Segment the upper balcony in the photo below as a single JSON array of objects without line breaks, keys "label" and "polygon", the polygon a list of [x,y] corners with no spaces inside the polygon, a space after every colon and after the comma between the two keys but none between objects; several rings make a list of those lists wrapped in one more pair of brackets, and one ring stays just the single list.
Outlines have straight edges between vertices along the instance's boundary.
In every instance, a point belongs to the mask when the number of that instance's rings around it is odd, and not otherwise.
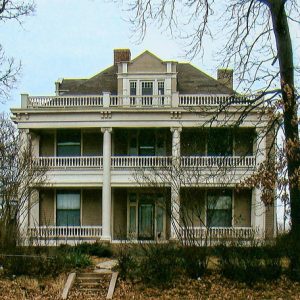
[{"label": "upper balcony", "polygon": [[141,108],[145,109],[158,108],[176,108],[180,107],[184,108],[191,107],[212,107],[235,106],[249,106],[256,96],[247,97],[245,96],[235,96],[223,94],[216,94],[212,95],[206,94],[182,94],[174,93],[171,95],[148,95],[140,96],[134,95],[130,96],[118,95],[110,95],[110,93],[103,93],[103,95],[94,95],[42,96],[30,96],[26,94],[22,94],[21,108],[26,109],[64,108],[112,108],[116,109],[129,108]]}]

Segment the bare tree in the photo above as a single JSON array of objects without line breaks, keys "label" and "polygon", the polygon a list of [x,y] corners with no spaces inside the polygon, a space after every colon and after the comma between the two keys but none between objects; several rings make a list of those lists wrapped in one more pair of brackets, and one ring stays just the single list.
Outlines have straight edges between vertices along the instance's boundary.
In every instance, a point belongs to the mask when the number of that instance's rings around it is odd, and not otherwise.
[{"label": "bare tree", "polygon": [[205,40],[208,36],[213,37],[216,33],[215,29],[221,22],[222,30],[222,35],[227,37],[226,41],[219,54],[224,67],[234,66],[238,81],[245,92],[249,92],[258,86],[262,89],[243,113],[243,117],[261,104],[272,109],[275,122],[281,126],[285,137],[284,142],[288,180],[289,196],[291,211],[291,233],[299,238],[300,232],[300,193],[299,184],[300,176],[299,131],[298,108],[299,96],[296,90],[294,76],[295,70],[291,36],[289,29],[289,22],[295,22],[299,24],[300,15],[299,10],[299,3],[295,0],[288,1],[284,0],[247,0],[243,1],[233,0],[229,1],[225,4],[207,0],[130,0],[125,2],[130,14],[130,20],[133,26],[133,32],[138,35],[139,39],[143,39],[150,23],[154,23],[158,26],[167,30],[175,37],[184,38],[187,42],[186,55],[191,58],[205,51]]},{"label": "bare tree", "polygon": [[45,182],[46,177],[45,173],[46,169],[35,164],[32,155],[32,147],[31,142],[26,132],[18,131],[10,119],[4,115],[1,115],[0,120],[0,247],[13,247],[20,241],[22,228],[26,227],[25,224],[28,217],[28,213],[30,206],[35,204],[33,200],[34,188],[39,185]]},{"label": "bare tree", "polygon": [[[5,52],[1,44],[0,45],[0,103],[4,103],[8,99],[10,91],[15,88],[21,68],[21,63],[15,61],[14,57],[8,57]],[[28,1],[0,0],[0,22],[5,23],[9,21],[14,20],[21,24],[23,20],[23,17],[31,15],[35,9],[35,5],[33,1]]]}]

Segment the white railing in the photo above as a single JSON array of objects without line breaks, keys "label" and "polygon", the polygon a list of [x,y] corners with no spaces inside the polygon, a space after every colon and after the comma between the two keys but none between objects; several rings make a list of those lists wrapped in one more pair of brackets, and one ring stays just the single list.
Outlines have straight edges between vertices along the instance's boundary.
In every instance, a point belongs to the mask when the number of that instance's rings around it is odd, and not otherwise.
[{"label": "white railing", "polygon": [[62,168],[60,167],[69,168],[101,168],[103,164],[103,157],[101,156],[89,156],[87,157],[83,156],[81,157],[39,157],[35,158],[36,161],[39,166],[53,168]]},{"label": "white railing", "polygon": [[123,98],[123,102],[129,103],[130,106],[139,107],[164,107],[171,106],[171,96],[163,95],[157,95],[139,96],[133,95],[131,96],[124,96]]},{"label": "white railing", "polygon": [[255,167],[256,163],[256,161],[255,156],[182,156],[181,159],[181,166],[184,167],[244,167],[242,168],[249,167]]},{"label": "white railing", "polygon": [[254,237],[258,232],[257,230],[251,227],[214,227],[210,228],[202,227],[183,227],[179,229],[180,237],[185,240],[192,239],[205,239],[206,237],[210,239],[249,239]]},{"label": "white railing", "polygon": [[179,96],[179,106],[218,106],[222,105],[226,106],[243,105],[249,105],[254,97],[237,96],[223,95],[218,95],[196,94],[188,94],[184,95],[182,94],[180,95]]},{"label": "white railing", "polygon": [[[254,168],[256,165],[256,160],[255,156],[182,156],[180,159],[181,167],[187,168],[202,167],[223,167]],[[103,156],[81,156],[79,157],[38,157],[34,159],[38,166],[49,168],[102,168],[103,164]],[[168,167],[172,165],[172,156],[113,156],[111,159],[111,164],[112,168],[124,168],[147,167]]]},{"label": "white railing", "polygon": [[68,237],[73,238],[71,237],[80,238],[97,238],[101,237],[102,233],[102,226],[40,226],[38,227],[33,227],[29,228],[29,233],[30,237],[35,238],[61,238]]},{"label": "white railing", "polygon": [[96,107],[142,107],[177,107],[175,106],[184,107],[207,106],[232,106],[249,105],[258,95],[246,96],[232,96],[224,94],[215,95],[203,94],[179,94],[179,100],[177,97],[170,95],[133,95],[129,96],[119,95],[83,95],[49,96],[29,96],[25,95],[27,103],[27,107]]},{"label": "white railing", "polygon": [[83,95],[81,96],[29,96],[28,99],[28,107],[67,107],[98,106],[103,106],[103,96],[99,95]]},{"label": "white railing", "polygon": [[127,168],[146,167],[166,167],[171,166],[172,161],[172,157],[168,156],[115,156],[111,158],[111,164],[112,168]]}]

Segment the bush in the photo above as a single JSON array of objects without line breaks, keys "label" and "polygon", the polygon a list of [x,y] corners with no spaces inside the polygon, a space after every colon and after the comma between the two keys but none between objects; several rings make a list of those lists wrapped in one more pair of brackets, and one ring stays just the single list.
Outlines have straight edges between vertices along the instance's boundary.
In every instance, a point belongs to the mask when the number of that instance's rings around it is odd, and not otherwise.
[{"label": "bush", "polygon": [[20,248],[15,249],[14,253],[4,255],[0,256],[0,265],[3,265],[4,273],[8,275],[20,275],[45,276],[50,275],[54,276],[60,273],[69,271],[75,268],[82,268],[90,265],[91,262],[88,256],[79,252],[74,251],[66,250],[68,248],[60,249],[53,250],[54,254],[50,256],[45,253],[49,250],[37,248],[37,254],[34,248]]},{"label": "bush", "polygon": [[270,246],[238,247],[234,247],[219,246],[216,250],[220,259],[220,266],[222,274],[226,277],[234,280],[244,282],[249,285],[251,285],[258,281],[271,280],[279,278],[282,272],[281,261],[281,255],[276,247]]},{"label": "bush", "polygon": [[100,257],[112,257],[113,253],[111,248],[110,245],[97,242],[91,244],[89,243],[82,243],[75,246],[75,249],[81,253],[84,254]]},{"label": "bush", "polygon": [[182,247],[181,250],[181,255],[183,267],[186,273],[189,277],[193,279],[197,279],[202,276],[203,276],[206,271],[207,271],[208,257],[208,249],[209,248],[205,247],[189,246],[191,247]]},{"label": "bush", "polygon": [[291,278],[291,279],[296,281],[300,281],[300,254],[299,256],[300,250],[300,241],[297,236],[293,236],[293,235],[289,233],[290,234],[286,234],[278,236],[276,240],[276,245],[277,247],[281,252],[284,257],[288,258],[289,262],[287,275]]},{"label": "bush", "polygon": [[130,279],[128,280],[133,280],[138,277],[137,274],[139,267],[137,263],[137,257],[132,249],[132,248],[122,246],[119,250],[117,254],[118,266],[119,275],[123,280]]}]

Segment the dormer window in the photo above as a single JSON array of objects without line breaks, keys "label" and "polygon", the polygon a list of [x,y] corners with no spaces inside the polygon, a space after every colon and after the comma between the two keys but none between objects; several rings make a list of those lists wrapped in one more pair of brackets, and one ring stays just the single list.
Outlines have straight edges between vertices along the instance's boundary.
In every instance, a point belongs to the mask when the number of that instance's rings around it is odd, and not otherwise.
[{"label": "dormer window", "polygon": [[153,82],[151,81],[143,81],[142,84],[142,95],[153,95]]},{"label": "dormer window", "polygon": [[137,94],[137,82],[135,81],[130,81],[130,95],[134,96],[135,95]]},{"label": "dormer window", "polygon": [[164,95],[165,94],[164,89],[164,81],[159,81],[158,84],[158,95]]}]

